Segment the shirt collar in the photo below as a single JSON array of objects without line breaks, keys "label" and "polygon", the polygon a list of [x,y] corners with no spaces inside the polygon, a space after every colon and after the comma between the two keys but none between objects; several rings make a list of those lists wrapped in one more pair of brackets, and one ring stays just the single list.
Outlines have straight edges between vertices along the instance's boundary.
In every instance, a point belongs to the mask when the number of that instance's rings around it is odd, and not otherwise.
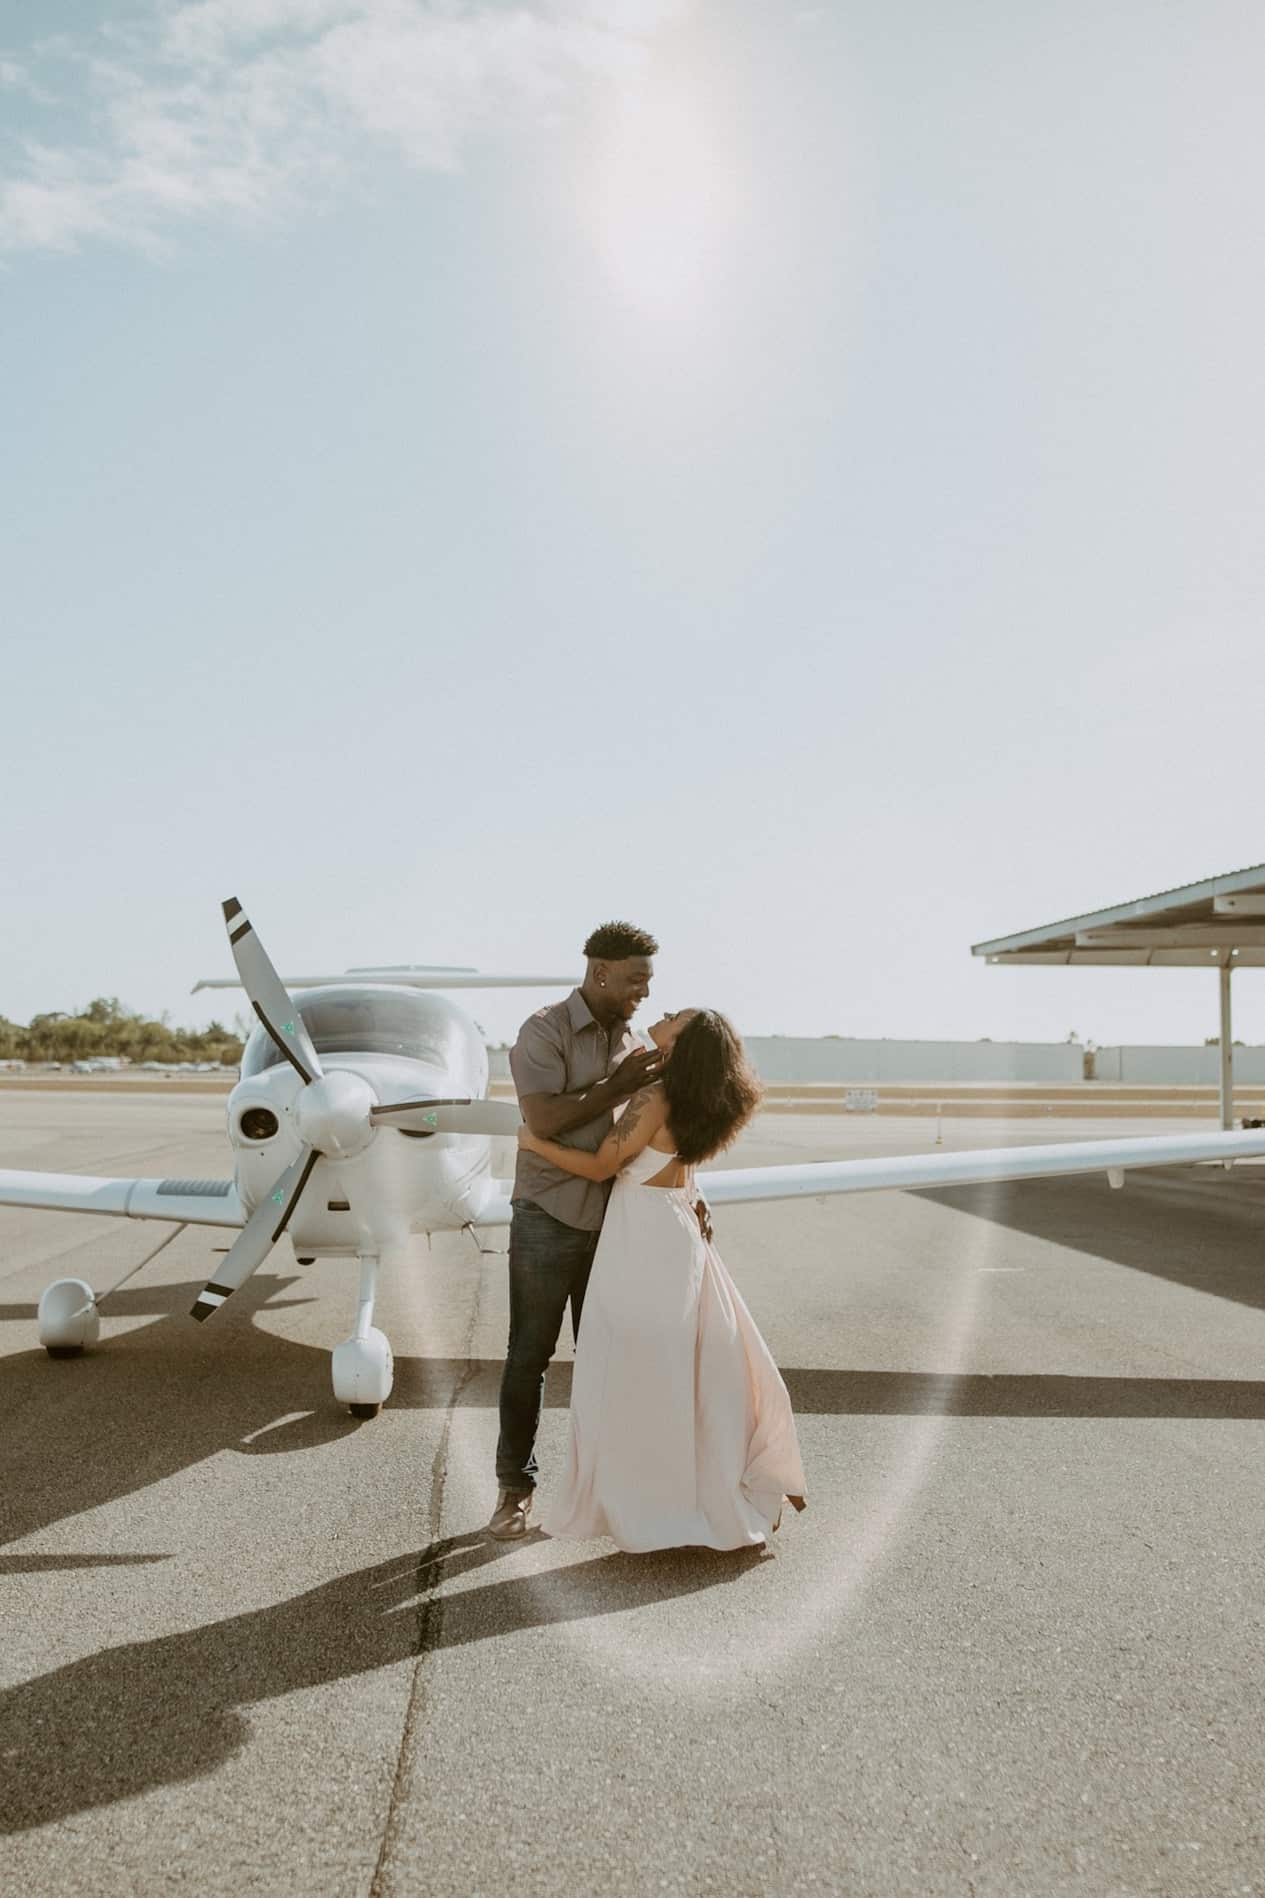
[{"label": "shirt collar", "polygon": [[574,1030],[578,1032],[589,1026],[599,1026],[582,994],[581,990],[578,986],[571,992],[566,1004],[569,1019]]}]

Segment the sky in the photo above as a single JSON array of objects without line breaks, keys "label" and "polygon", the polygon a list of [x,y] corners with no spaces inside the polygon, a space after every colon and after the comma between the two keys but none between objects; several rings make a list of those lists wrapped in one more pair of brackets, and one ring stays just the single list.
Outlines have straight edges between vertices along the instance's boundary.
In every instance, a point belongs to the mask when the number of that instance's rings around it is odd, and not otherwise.
[{"label": "sky", "polygon": [[[1215,980],[1201,971],[987,969],[970,944],[1265,859],[1260,760],[1265,671],[1265,255],[1259,242],[1265,15],[1256,4],[1138,0],[843,0],[807,7],[762,0],[46,0],[0,7],[0,812],[0,1013],[16,1021],[105,994],[184,1023],[232,1013],[238,997],[187,993],[198,976],[232,973],[219,903],[238,895],[283,974],[420,961],[566,973],[596,922],[628,916],[660,937],[655,1003],[722,1007],[746,1033],[1192,1042],[1217,1031]],[[551,995],[504,991],[473,1005],[495,1039]],[[1236,1032],[1265,1042],[1265,971],[1238,978]]]}]

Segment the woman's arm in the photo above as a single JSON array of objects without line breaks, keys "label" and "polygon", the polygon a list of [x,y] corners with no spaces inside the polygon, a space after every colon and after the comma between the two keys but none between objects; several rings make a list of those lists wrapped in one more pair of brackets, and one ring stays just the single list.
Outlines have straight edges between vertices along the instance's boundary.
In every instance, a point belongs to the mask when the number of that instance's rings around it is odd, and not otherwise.
[{"label": "woman's arm", "polygon": [[535,1136],[527,1127],[519,1128],[518,1145],[545,1159],[562,1170],[577,1176],[599,1182],[612,1178],[626,1162],[644,1149],[666,1121],[666,1104],[661,1085],[644,1089],[634,1096],[596,1153],[587,1153]]}]

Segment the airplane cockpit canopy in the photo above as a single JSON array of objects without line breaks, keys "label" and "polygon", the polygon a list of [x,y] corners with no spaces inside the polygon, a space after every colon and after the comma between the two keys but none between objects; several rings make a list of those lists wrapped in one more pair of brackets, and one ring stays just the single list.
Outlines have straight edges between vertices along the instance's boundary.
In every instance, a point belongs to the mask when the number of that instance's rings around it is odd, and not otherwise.
[{"label": "airplane cockpit canopy", "polygon": [[[451,1067],[465,1024],[449,1004],[433,994],[397,989],[350,986],[344,989],[329,988],[302,993],[294,999],[318,1054],[371,1054],[403,1056],[443,1068]],[[245,1080],[287,1059],[261,1024],[251,1033],[243,1053],[240,1075]]]}]

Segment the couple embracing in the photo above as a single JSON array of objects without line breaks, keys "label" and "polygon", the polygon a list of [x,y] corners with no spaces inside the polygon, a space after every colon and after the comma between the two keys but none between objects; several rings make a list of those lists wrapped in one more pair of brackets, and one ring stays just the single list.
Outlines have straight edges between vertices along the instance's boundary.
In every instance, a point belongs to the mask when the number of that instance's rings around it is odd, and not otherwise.
[{"label": "couple embracing", "polygon": [[498,1539],[521,1537],[528,1529],[538,1469],[534,1448],[547,1369],[569,1303],[576,1346],[566,1469],[541,1518],[548,1534],[588,1539],[607,1535],[629,1552],[692,1545],[728,1550],[761,1545],[778,1526],[784,1499],[803,1508],[804,1479],[789,1398],[777,1367],[715,1248],[693,1169],[729,1144],[754,1113],[760,1090],[735,1033],[724,1016],[700,1007],[663,1015],[648,1031],[652,1047],[642,1047],[628,1024],[650,989],[657,943],[646,931],[617,921],[595,930],[586,943],[583,985],[525,1022],[509,1059],[525,1125],[520,1132],[509,1249],[510,1331],[501,1391],[497,1463],[498,1501],[488,1529]]}]

